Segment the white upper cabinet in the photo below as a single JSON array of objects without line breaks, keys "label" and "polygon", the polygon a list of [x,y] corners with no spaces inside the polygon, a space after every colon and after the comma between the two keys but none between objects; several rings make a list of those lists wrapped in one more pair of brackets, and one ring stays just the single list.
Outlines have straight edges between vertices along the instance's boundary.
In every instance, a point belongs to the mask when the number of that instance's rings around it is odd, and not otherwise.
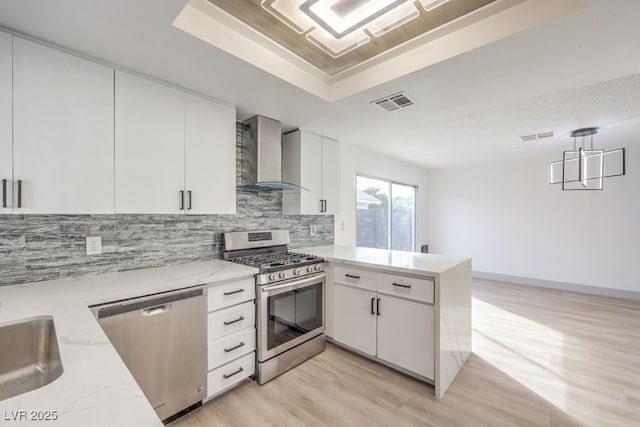
[{"label": "white upper cabinet", "polygon": [[187,212],[194,214],[207,214],[211,213],[226,214],[234,214],[236,210],[236,181],[235,170],[236,158],[235,135],[235,110],[231,108],[191,95],[185,95],[185,189],[187,193]]},{"label": "white upper cabinet", "polygon": [[115,159],[116,213],[155,213],[159,214],[186,213],[200,214],[235,213],[235,110],[230,108],[136,76],[116,71],[115,102],[116,108]]},{"label": "white upper cabinet", "polygon": [[340,214],[340,146],[338,141],[324,137],[322,139],[322,198],[324,201],[324,213],[331,215]]},{"label": "white upper cabinet", "polygon": [[13,205],[13,200],[12,150],[12,39],[11,35],[0,32],[0,199],[0,213],[11,213]]},{"label": "white upper cabinet", "polygon": [[[14,213],[85,214],[86,213],[114,213],[113,114],[113,69],[13,36],[13,129]],[[0,71],[0,84],[5,85],[4,71]]]},{"label": "white upper cabinet", "polygon": [[284,135],[282,141],[283,159],[282,180],[300,185],[306,189],[298,192],[283,194],[283,214],[339,214],[340,156],[339,142],[301,129]]},{"label": "white upper cabinet", "polygon": [[163,214],[182,213],[184,205],[184,95],[180,91],[124,72],[116,71],[115,81],[115,208],[117,213],[152,213]]}]

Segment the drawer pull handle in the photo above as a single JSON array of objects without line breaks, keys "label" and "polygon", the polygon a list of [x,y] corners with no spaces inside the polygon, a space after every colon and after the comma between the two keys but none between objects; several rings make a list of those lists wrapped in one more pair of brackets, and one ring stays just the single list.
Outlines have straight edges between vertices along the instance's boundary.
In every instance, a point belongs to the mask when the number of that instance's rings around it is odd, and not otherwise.
[{"label": "drawer pull handle", "polygon": [[380,300],[382,299],[378,298],[375,300],[377,301],[376,308],[376,315],[379,316],[381,315],[380,308]]},{"label": "drawer pull handle", "polygon": [[179,193],[179,210],[184,210],[184,190],[180,190]]},{"label": "drawer pull handle", "polygon": [[238,317],[240,318],[230,321],[223,321],[224,325],[230,325],[241,321],[245,319],[243,316]]},{"label": "drawer pull handle", "polygon": [[227,379],[231,377],[244,371],[245,370],[241,367],[237,370],[235,371],[230,374],[223,374],[223,378],[226,379]]},{"label": "drawer pull handle", "polygon": [[3,208],[7,208],[7,181],[8,180],[4,179],[2,181],[2,206]]},{"label": "drawer pull handle", "polygon": [[239,344],[230,348],[226,348],[225,347],[224,352],[228,353],[233,351],[244,346],[245,344],[244,342],[240,342]]},{"label": "drawer pull handle", "polygon": [[359,275],[345,274],[345,277],[356,279],[360,279],[360,276]]},{"label": "drawer pull handle", "polygon": [[375,315],[375,313],[376,315],[374,306],[375,302],[375,297],[372,297],[371,300],[371,315]]},{"label": "drawer pull handle", "polygon": [[228,292],[224,292],[223,295],[228,296],[228,295],[232,295],[238,293],[244,292],[244,289],[239,289],[237,290]]},{"label": "drawer pull handle", "polygon": [[404,288],[410,288],[413,286],[409,284],[410,285],[398,283],[396,283],[395,282],[391,284],[394,286]]}]

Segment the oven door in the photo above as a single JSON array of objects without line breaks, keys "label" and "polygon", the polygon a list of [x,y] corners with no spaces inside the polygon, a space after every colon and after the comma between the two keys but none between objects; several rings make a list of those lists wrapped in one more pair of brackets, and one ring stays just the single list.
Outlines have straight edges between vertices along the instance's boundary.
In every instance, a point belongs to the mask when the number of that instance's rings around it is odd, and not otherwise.
[{"label": "oven door", "polygon": [[268,286],[259,286],[258,323],[258,360],[262,362],[324,332],[325,328],[325,272],[313,276]]}]

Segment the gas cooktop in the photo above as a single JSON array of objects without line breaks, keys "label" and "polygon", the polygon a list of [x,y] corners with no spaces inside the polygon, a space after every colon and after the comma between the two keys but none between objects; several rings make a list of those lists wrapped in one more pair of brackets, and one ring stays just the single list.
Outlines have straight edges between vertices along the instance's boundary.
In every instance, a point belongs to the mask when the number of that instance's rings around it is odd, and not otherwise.
[{"label": "gas cooktop", "polygon": [[320,274],[324,272],[324,259],[317,256],[292,251],[288,251],[289,233],[285,230],[269,230],[265,231],[245,232],[232,232],[224,234],[225,245],[226,249],[223,253],[223,259],[252,267],[258,268],[259,272],[256,278],[257,285],[262,285],[307,276],[313,274]]},{"label": "gas cooktop", "polygon": [[260,269],[261,273],[269,272],[292,267],[300,267],[324,261],[318,256],[294,252],[284,251],[285,252],[267,253],[263,254],[239,256],[231,259],[231,261]]}]

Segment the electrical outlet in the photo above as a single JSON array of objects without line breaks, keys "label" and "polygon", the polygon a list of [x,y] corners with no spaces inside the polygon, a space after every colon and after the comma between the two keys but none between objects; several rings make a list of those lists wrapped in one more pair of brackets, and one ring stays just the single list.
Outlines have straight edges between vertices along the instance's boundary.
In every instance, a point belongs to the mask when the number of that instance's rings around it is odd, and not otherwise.
[{"label": "electrical outlet", "polygon": [[309,226],[309,235],[312,236],[316,236],[317,234],[317,225],[314,224]]},{"label": "electrical outlet", "polygon": [[102,254],[102,251],[101,236],[94,236],[92,237],[86,237],[86,255],[93,255]]}]

